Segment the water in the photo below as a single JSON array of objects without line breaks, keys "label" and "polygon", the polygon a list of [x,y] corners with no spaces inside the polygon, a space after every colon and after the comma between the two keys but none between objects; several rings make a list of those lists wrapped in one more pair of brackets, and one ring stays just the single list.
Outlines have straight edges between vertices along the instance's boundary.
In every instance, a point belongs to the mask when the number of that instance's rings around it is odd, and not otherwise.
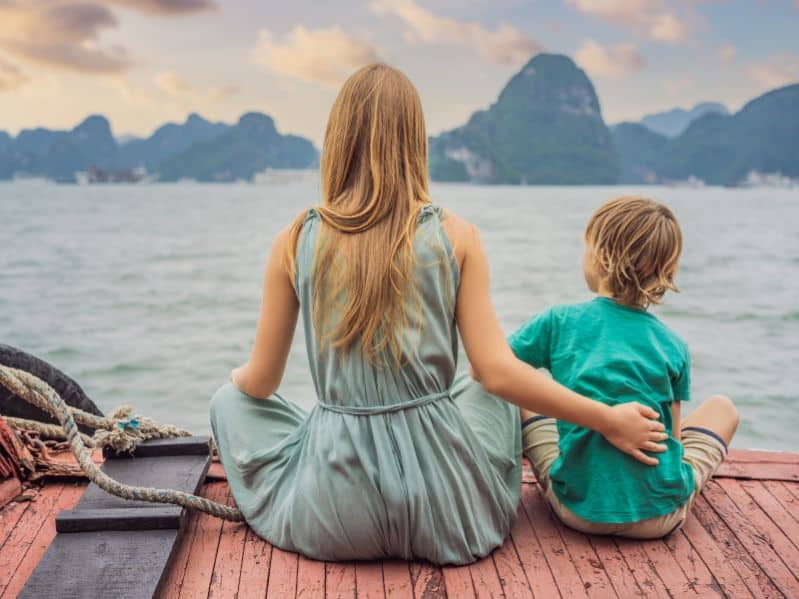
[{"label": "water", "polygon": [[[248,355],[258,314],[264,261],[273,237],[303,206],[318,201],[318,183],[306,182],[269,186],[180,184],[176,185],[83,187],[11,182],[0,186],[0,340],[41,356],[75,377],[104,411],[131,402],[142,414],[207,433],[208,397]],[[643,188],[638,191],[671,204],[684,228],[685,248],[678,283],[683,290],[655,312],[687,341],[693,353],[693,403],[715,392],[727,393],[739,403],[743,418],[736,446],[799,450],[799,379],[796,372],[799,353],[799,191]],[[582,230],[591,211],[604,200],[633,188],[525,188],[442,185],[432,187],[433,199],[479,225],[491,265],[494,304],[507,332],[549,304],[589,298],[580,270]],[[298,330],[280,392],[308,407],[315,402],[302,337]]]}]

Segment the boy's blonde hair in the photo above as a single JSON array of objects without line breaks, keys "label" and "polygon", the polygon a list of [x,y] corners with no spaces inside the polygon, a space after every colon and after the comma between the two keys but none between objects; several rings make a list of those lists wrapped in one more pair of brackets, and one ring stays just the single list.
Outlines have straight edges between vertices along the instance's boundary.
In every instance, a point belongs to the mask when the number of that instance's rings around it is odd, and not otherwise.
[{"label": "boy's blonde hair", "polygon": [[682,236],[680,228],[672,211],[664,205],[643,197],[622,197],[607,202],[596,211],[588,222],[585,235],[586,241],[593,249],[593,263],[600,278],[617,300],[627,305],[644,308],[660,303],[667,290],[678,291],[674,281],[682,248]]}]

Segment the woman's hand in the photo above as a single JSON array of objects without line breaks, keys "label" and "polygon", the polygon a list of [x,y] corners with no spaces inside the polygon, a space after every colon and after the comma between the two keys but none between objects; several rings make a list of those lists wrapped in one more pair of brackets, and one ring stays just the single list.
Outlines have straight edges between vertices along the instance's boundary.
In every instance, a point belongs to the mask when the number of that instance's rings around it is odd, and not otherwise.
[{"label": "woman's hand", "polygon": [[653,466],[659,463],[657,459],[644,453],[644,451],[659,453],[665,452],[668,447],[658,442],[666,440],[668,435],[664,432],[665,428],[663,423],[657,420],[659,416],[655,410],[638,403],[623,403],[611,407],[607,412],[607,419],[605,424],[599,431],[609,442],[621,451],[630,455],[642,463]]}]

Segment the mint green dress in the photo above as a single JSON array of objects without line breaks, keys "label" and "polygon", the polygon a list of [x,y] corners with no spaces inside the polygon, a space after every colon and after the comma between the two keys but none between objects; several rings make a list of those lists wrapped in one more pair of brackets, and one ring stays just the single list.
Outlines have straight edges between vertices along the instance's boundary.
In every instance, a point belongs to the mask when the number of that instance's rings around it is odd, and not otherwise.
[{"label": "mint green dress", "polygon": [[309,412],[277,394],[265,400],[249,397],[227,383],[216,392],[211,402],[211,424],[233,496],[252,530],[275,546],[321,560],[341,560],[389,558],[422,559],[437,564],[466,564],[486,555],[503,543],[516,516],[521,476],[521,444],[518,408],[490,395],[465,375],[456,378],[458,340],[453,311],[459,279],[458,265],[442,225],[440,208],[428,205],[421,210],[414,244],[416,255],[415,278],[420,291],[423,327],[405,335],[409,360],[398,370],[375,367],[363,359],[357,348],[345,355],[318,344],[312,321],[313,255],[321,220],[314,210],[309,211],[298,242],[295,286],[304,323],[310,371],[319,403]]}]

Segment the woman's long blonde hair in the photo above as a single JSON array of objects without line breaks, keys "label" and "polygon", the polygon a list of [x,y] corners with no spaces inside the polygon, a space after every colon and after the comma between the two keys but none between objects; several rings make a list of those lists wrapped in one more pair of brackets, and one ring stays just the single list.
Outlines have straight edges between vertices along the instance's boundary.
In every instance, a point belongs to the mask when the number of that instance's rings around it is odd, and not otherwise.
[{"label": "woman's long blonde hair", "polygon": [[[347,79],[333,105],[327,125],[321,159],[322,204],[316,208],[322,222],[314,257],[313,320],[317,334],[322,343],[346,353],[359,343],[365,359],[374,364],[400,363],[404,360],[402,339],[411,324],[407,300],[419,296],[414,284],[414,257],[413,242],[419,211],[429,201],[428,188],[427,136],[420,99],[414,86],[403,73],[384,64],[372,64],[362,68]],[[301,214],[290,229],[287,260],[290,275],[294,277],[296,249],[305,214]]]}]

